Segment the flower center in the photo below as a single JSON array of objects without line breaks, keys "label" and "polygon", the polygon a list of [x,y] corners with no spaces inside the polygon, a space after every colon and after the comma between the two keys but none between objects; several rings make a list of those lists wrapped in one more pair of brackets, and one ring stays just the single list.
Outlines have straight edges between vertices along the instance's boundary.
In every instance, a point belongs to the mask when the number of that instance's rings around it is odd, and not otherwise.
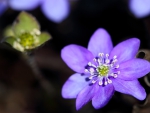
[{"label": "flower center", "polygon": [[20,40],[18,40],[21,45],[26,49],[32,48],[34,45],[34,36],[32,34],[28,33],[24,32],[26,33],[22,33],[18,39]]},{"label": "flower center", "polygon": [[96,69],[99,75],[102,76],[106,76],[107,75],[109,71],[109,67],[104,65],[100,65],[102,66],[97,67],[97,69]]},{"label": "flower center", "polygon": [[92,62],[89,62],[85,69],[85,72],[90,74],[90,76],[88,77],[91,81],[93,84],[97,82],[100,84],[98,85],[106,85],[112,83],[111,77],[112,79],[112,77],[115,78],[119,75],[117,74],[120,74],[120,71],[118,71],[119,65],[115,62],[117,62],[117,56],[115,56],[111,59],[109,59],[109,54],[104,55],[103,53],[99,53],[98,57],[97,57],[92,60],[94,60],[93,64]]}]

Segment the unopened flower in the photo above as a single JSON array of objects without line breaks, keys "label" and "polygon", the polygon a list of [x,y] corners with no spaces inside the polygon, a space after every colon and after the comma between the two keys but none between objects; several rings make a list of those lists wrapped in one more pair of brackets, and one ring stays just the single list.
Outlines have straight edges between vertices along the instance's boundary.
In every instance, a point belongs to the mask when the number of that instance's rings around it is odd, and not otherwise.
[{"label": "unopened flower", "polygon": [[40,41],[38,37],[39,37],[41,33],[39,32],[41,31],[39,31],[35,29],[35,30],[32,31],[34,32],[24,32],[19,36],[17,38],[13,38],[16,40],[13,42],[14,49],[15,48],[23,52],[24,51],[33,49],[37,47],[38,46],[39,46]]},{"label": "unopened flower", "polygon": [[150,15],[150,0],[129,0],[129,7],[132,13],[138,18],[142,18],[147,16]]},{"label": "unopened flower", "polygon": [[[67,0],[1,0],[7,2],[8,6],[10,6],[12,9],[17,10],[32,10],[36,8],[37,6],[41,5],[41,8],[43,12],[46,16],[49,19],[57,23],[59,23],[63,21],[68,15],[70,10],[69,1]],[[0,1],[0,5],[2,3],[4,3]]]},{"label": "unopened flower", "polygon": [[67,80],[62,89],[62,96],[65,98],[76,98],[76,109],[78,110],[84,105],[91,100],[92,100],[92,105],[93,105],[95,109],[97,109],[101,108],[107,104],[113,95],[115,90],[122,93],[131,95],[140,100],[141,100],[145,99],[146,95],[146,93],[144,89],[140,84],[137,79],[147,74],[150,70],[150,64],[148,61],[141,59],[135,58],[135,56],[139,48],[140,43],[139,39],[135,38],[132,38],[122,42],[117,45],[113,48],[112,42],[110,37],[106,30],[105,30],[101,28],[97,30],[96,30],[94,34],[92,36],[89,42],[88,47],[87,49],[81,46],[73,44],[67,46],[63,48],[61,52],[61,56],[63,60],[70,68],[76,72],[75,74],[71,75],[71,77]]},{"label": "unopened flower", "polygon": [[40,46],[46,42],[50,39],[51,39],[51,37],[49,33],[45,32],[41,32],[39,23],[38,22],[34,17],[26,12],[21,12],[18,16],[14,22],[12,26],[8,26],[5,30],[5,34],[4,32],[5,37],[2,42],[3,42],[3,41],[8,43],[9,44],[14,48],[22,52],[26,52],[25,53],[34,49]]}]

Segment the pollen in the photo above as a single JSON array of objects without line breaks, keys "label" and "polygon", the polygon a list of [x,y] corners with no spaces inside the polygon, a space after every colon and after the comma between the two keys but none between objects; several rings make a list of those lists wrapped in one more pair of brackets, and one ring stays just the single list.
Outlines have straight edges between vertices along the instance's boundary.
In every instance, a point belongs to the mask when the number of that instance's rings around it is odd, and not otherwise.
[{"label": "pollen", "polygon": [[100,65],[102,66],[98,66],[96,70],[97,70],[99,76],[107,76],[109,71],[109,67],[104,65]]},{"label": "pollen", "polygon": [[34,45],[34,36],[32,34],[28,33],[22,33],[18,39],[19,43],[26,49],[29,49],[33,47]]}]

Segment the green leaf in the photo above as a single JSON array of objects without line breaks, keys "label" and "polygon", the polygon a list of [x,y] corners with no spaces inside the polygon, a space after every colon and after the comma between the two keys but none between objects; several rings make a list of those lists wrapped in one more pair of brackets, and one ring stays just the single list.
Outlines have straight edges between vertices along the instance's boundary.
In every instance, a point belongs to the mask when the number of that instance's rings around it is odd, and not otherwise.
[{"label": "green leaf", "polygon": [[36,19],[31,15],[26,12],[25,13],[24,11],[20,13],[16,19],[13,24],[13,28],[12,26],[14,32],[16,36],[20,36],[20,34],[22,34],[24,32],[30,32],[39,31],[40,30],[40,26]]},{"label": "green leaf", "polygon": [[24,51],[24,48],[20,45],[16,39],[17,38],[11,37],[7,37],[7,39],[6,37],[4,41],[11,45],[12,47],[22,52]]},{"label": "green leaf", "polygon": [[4,37],[7,37],[14,36],[14,31],[13,33],[12,26],[10,25],[6,27],[3,32]]},{"label": "green leaf", "polygon": [[43,44],[52,38],[50,34],[46,32],[42,32],[37,38],[38,38],[38,46],[42,45]]}]

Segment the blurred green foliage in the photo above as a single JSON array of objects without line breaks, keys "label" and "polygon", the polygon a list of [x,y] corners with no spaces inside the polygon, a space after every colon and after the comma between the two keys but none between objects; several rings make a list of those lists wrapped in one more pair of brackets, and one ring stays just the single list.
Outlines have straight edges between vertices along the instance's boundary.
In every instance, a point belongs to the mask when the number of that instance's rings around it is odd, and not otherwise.
[{"label": "blurred green foliage", "polygon": [[3,40],[8,43],[14,48],[22,52],[27,52],[38,47],[43,44],[50,39],[51,39],[51,35],[49,33],[45,32],[41,32],[40,30],[40,26],[36,19],[31,15],[26,12],[22,11],[24,12],[21,12],[15,20],[12,26],[8,26],[4,32],[5,39]]}]

